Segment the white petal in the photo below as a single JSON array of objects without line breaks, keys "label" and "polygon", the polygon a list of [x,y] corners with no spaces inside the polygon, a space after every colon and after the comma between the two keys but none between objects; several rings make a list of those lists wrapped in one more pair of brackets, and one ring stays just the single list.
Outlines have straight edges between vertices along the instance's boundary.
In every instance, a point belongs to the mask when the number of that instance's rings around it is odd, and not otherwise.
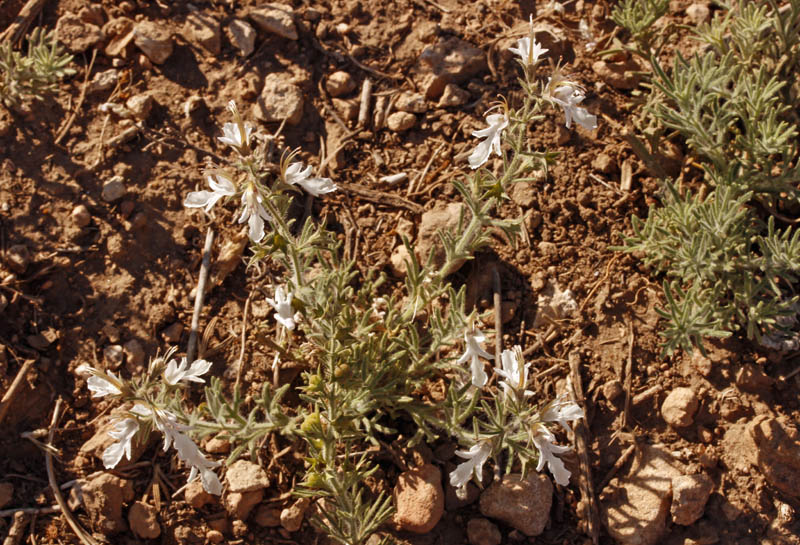
[{"label": "white petal", "polygon": [[121,394],[121,390],[107,380],[98,376],[90,376],[87,381],[87,386],[92,393],[92,397],[102,397],[108,395],[117,395]]},{"label": "white petal", "polygon": [[472,384],[478,388],[482,388],[486,384],[488,380],[488,376],[485,371],[483,365],[480,361],[477,356],[473,355],[471,364]]},{"label": "white petal", "polygon": [[188,370],[185,379],[190,381],[202,383],[205,382],[200,376],[206,373],[211,369],[212,363],[203,359],[194,361]]},{"label": "white petal", "polygon": [[112,444],[104,450],[101,457],[105,468],[110,469],[116,467],[122,459],[125,452],[125,448],[124,444],[120,442],[117,442]]},{"label": "white petal", "polygon": [[335,185],[330,178],[309,178],[304,180],[300,180],[298,183],[309,193],[317,197],[337,190],[338,186]]},{"label": "white petal", "polygon": [[472,169],[476,169],[482,165],[487,161],[492,149],[490,139],[488,138],[478,144],[468,159],[469,164]]},{"label": "white petal", "polygon": [[251,214],[248,222],[249,226],[249,238],[254,242],[258,242],[263,239],[265,235],[264,228],[264,220],[256,213]]},{"label": "white petal", "polygon": [[218,174],[213,176],[209,175],[207,178],[208,183],[215,193],[230,196],[235,194],[236,190],[235,186],[232,181],[225,176]]},{"label": "white petal", "polygon": [[206,190],[200,190],[202,191],[190,192],[185,199],[183,205],[188,208],[202,208],[206,206],[210,200],[214,198],[214,193]]},{"label": "white petal", "polygon": [[449,474],[451,486],[458,488],[466,485],[472,476],[474,464],[469,460],[460,464]]},{"label": "white petal", "polygon": [[201,472],[201,478],[204,490],[210,494],[217,495],[217,496],[221,495],[222,490],[222,486],[220,481],[218,477],[215,472],[211,471],[210,469],[206,469]]}]

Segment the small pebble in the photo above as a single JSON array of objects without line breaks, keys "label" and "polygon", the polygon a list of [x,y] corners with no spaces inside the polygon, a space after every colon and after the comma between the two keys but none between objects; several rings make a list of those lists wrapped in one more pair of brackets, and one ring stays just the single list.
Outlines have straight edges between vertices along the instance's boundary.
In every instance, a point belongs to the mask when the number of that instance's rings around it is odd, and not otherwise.
[{"label": "small pebble", "polygon": [[183,330],[183,325],[179,322],[175,322],[169,326],[164,330],[162,334],[165,341],[171,343],[177,343],[180,341]]},{"label": "small pebble", "polygon": [[118,369],[124,361],[124,351],[122,346],[117,344],[109,345],[104,348],[103,353],[104,360],[107,366],[113,369]]},{"label": "small pebble", "polygon": [[71,213],[71,217],[73,221],[78,227],[82,228],[88,226],[91,221],[91,216],[86,206],[82,204],[80,204],[73,209]]},{"label": "small pebble", "polygon": [[407,112],[399,111],[391,114],[387,119],[387,127],[394,132],[403,132],[412,128],[416,123],[416,117],[414,114]]},{"label": "small pebble", "polygon": [[327,92],[333,97],[339,97],[347,94],[351,92],[356,88],[356,84],[352,77],[349,73],[342,71],[337,71],[329,76],[325,84]]},{"label": "small pebble", "polygon": [[126,194],[126,190],[122,176],[115,176],[104,183],[102,190],[101,197],[105,202],[114,202],[122,198]]},{"label": "small pebble", "polygon": [[31,258],[29,250],[25,245],[19,244],[9,247],[6,253],[6,263],[13,272],[20,274],[24,273],[30,264]]}]

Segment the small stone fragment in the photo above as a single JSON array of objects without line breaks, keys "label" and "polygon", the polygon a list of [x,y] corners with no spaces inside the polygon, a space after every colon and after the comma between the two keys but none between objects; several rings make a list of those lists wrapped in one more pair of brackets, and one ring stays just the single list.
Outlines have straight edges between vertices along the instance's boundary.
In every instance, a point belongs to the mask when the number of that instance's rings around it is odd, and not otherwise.
[{"label": "small stone fragment", "polygon": [[186,17],[185,32],[186,37],[191,41],[197,43],[211,53],[215,55],[219,54],[221,50],[221,32],[219,23],[214,17],[196,12],[192,12]]},{"label": "small stone fragment", "polygon": [[216,544],[224,542],[224,535],[217,530],[209,530],[206,534],[206,538],[209,543]]},{"label": "small stone fragment", "polygon": [[741,390],[749,392],[756,392],[768,389],[772,386],[773,380],[770,376],[766,374],[760,366],[748,363],[741,366],[736,373],[736,384]]},{"label": "small stone fragment", "polygon": [[5,260],[7,265],[14,273],[21,274],[26,271],[31,261],[31,256],[27,246],[20,244],[10,246],[6,252]]},{"label": "small stone fragment", "polygon": [[121,479],[109,473],[100,473],[87,481],[82,487],[82,492],[84,503],[84,507],[95,529],[107,536],[113,535],[128,530],[122,515],[123,503],[130,501],[134,498],[134,490],[131,481]]},{"label": "small stone fragment", "polygon": [[80,204],[73,209],[71,213],[71,218],[77,227],[82,228],[88,226],[91,221],[91,216],[86,206],[82,204]]},{"label": "small stone fragment", "polygon": [[403,278],[407,273],[407,264],[411,258],[407,248],[404,244],[400,243],[393,251],[390,257],[390,267],[393,274],[399,278]]},{"label": "small stone fragment", "polygon": [[238,520],[245,520],[256,505],[260,503],[263,497],[265,489],[261,488],[253,491],[240,493],[230,492],[227,494],[224,501],[226,510],[230,516]]},{"label": "small stone fragment", "polygon": [[123,345],[123,349],[126,361],[126,368],[129,372],[134,373],[140,372],[143,368],[146,356],[144,349],[139,341],[135,339],[131,339]]},{"label": "small stone fragment", "polygon": [[481,514],[487,517],[499,520],[513,527],[528,536],[536,536],[542,533],[550,517],[550,509],[552,504],[553,486],[550,480],[545,474],[531,473],[524,480],[519,473],[506,474],[501,480],[493,482],[481,495],[479,503]]},{"label": "small stone fragment", "polygon": [[697,2],[692,4],[686,8],[686,15],[691,24],[698,25],[704,23],[710,18],[710,10],[708,4],[706,3]]},{"label": "small stone fragment", "polygon": [[261,7],[250,12],[248,16],[258,28],[264,31],[269,32],[290,40],[297,40],[298,36],[294,21],[292,6],[276,3],[269,3]]},{"label": "small stone fragment", "polygon": [[276,527],[281,526],[281,514],[282,510],[277,508],[271,507],[267,505],[260,505],[257,510],[254,516],[254,522],[262,527]]},{"label": "small stone fragment", "polygon": [[175,322],[167,327],[162,333],[164,340],[169,343],[174,344],[178,343],[180,340],[184,329],[183,324],[179,322]]},{"label": "small stone fragment", "polygon": [[108,367],[115,370],[119,368],[124,361],[124,355],[123,346],[116,344],[105,346],[103,353],[104,361]]},{"label": "small stone fragment", "polygon": [[617,166],[615,160],[609,155],[605,153],[600,153],[593,159],[592,164],[592,168],[600,172],[605,174],[609,174],[615,171]]},{"label": "small stone fragment", "polygon": [[392,519],[399,529],[418,534],[424,534],[432,530],[440,520],[444,512],[444,492],[441,482],[441,471],[435,466],[431,464],[426,464],[404,472],[399,475],[393,492],[396,511]]},{"label": "small stone fragment", "polygon": [[155,507],[143,502],[137,501],[130,507],[128,515],[128,522],[133,533],[138,537],[144,539],[154,539],[160,536],[161,532],[161,528],[158,519],[158,512]]},{"label": "small stone fragment", "polygon": [[333,98],[332,101],[335,108],[343,118],[348,121],[353,121],[357,118],[359,109],[359,104],[353,100],[346,100],[338,98]]},{"label": "small stone fragment", "polygon": [[217,437],[213,437],[207,441],[205,449],[208,453],[215,454],[226,454],[230,452],[230,448],[231,446],[228,440]]},{"label": "small stone fragment", "polygon": [[420,93],[402,92],[397,98],[394,104],[394,108],[399,111],[404,112],[419,114],[425,113],[428,109],[428,105],[424,96]]},{"label": "small stone fragment", "polygon": [[216,497],[205,491],[201,481],[197,480],[187,484],[184,490],[184,497],[186,502],[192,507],[196,509],[200,509],[208,504],[214,503],[216,501]]},{"label": "small stone fragment", "polygon": [[593,71],[606,83],[612,87],[623,90],[628,90],[635,89],[641,81],[641,76],[637,73],[642,70],[636,63],[629,61],[622,63],[609,63],[605,61],[598,60],[592,64]]},{"label": "small stone fragment", "polygon": [[691,525],[702,516],[707,502],[714,487],[713,481],[705,474],[674,476],[672,482],[672,492],[671,515],[674,523],[686,526]]},{"label": "small stone fragment", "polygon": [[610,402],[612,402],[620,396],[623,392],[623,387],[621,382],[617,379],[613,379],[603,385],[602,391],[605,398]]},{"label": "small stone fragment", "polygon": [[464,105],[469,101],[470,95],[469,91],[465,90],[454,84],[450,83],[445,86],[441,97],[438,103],[438,107],[455,107]]},{"label": "small stone fragment", "polygon": [[675,389],[667,396],[662,405],[661,410],[664,420],[671,426],[678,428],[683,428],[689,426],[693,423],[695,414],[699,406],[699,402],[695,393],[690,388],[680,387]]},{"label": "small stone fragment", "polygon": [[467,524],[467,537],[470,545],[500,545],[502,540],[502,536],[497,526],[487,519],[483,518],[472,518]]},{"label": "small stone fragment", "polygon": [[348,72],[342,71],[336,71],[328,77],[325,86],[328,93],[333,97],[339,97],[351,93],[356,88],[356,84],[352,77]]},{"label": "small stone fragment", "polygon": [[105,49],[105,54],[109,57],[115,57],[127,55],[127,49],[129,45],[134,39],[134,21],[127,17],[119,17],[110,20],[102,27],[102,31],[105,36],[110,39]]},{"label": "small stone fragment", "polygon": [[118,175],[116,175],[104,183],[102,188],[101,197],[105,202],[114,202],[122,198],[126,193],[126,189],[123,177]]},{"label": "small stone fragment", "polygon": [[130,111],[134,118],[140,121],[146,120],[152,110],[154,103],[153,97],[147,93],[131,96],[126,102],[126,108]]},{"label": "small stone fragment", "polygon": [[788,496],[794,498],[800,498],[800,433],[797,429],[783,424],[775,418],[767,415],[759,415],[752,422],[748,423],[746,429],[756,448],[750,451],[751,463],[758,468],[770,484]]},{"label": "small stone fragment", "polygon": [[10,503],[13,498],[14,489],[14,485],[9,482],[0,482],[0,510],[6,506]]},{"label": "small stone fragment", "polygon": [[248,22],[238,19],[234,19],[226,28],[226,33],[232,45],[237,48],[243,57],[247,57],[254,51],[255,47],[256,31]]},{"label": "small stone fragment", "polygon": [[410,113],[401,111],[397,111],[388,116],[386,123],[389,130],[396,132],[403,132],[412,128],[416,123],[416,116]]},{"label": "small stone fragment", "polygon": [[163,64],[171,55],[175,46],[169,32],[160,26],[153,22],[147,21],[143,21],[135,25],[134,34],[134,43],[147,57],[153,64]]},{"label": "small stone fragment", "polygon": [[297,125],[302,118],[304,103],[303,93],[297,86],[290,82],[286,76],[278,73],[270,73],[265,77],[263,89],[254,108],[255,116],[265,122],[281,122],[285,120],[290,125]]},{"label": "small stone fragment", "polygon": [[239,460],[228,468],[225,478],[230,491],[236,493],[249,492],[263,489],[269,486],[269,480],[266,473],[262,467],[247,460]]},{"label": "small stone fragment", "polygon": [[101,29],[98,25],[85,22],[78,16],[72,13],[68,13],[60,17],[56,25],[56,31],[58,39],[72,53],[81,53],[100,42],[104,38]]},{"label": "small stone fragment", "polygon": [[486,57],[483,51],[460,39],[454,37],[442,41],[435,45],[425,47],[420,56],[420,61],[431,69],[425,77],[421,87],[425,90],[426,97],[430,99],[439,98],[448,83],[460,83],[479,73],[486,68]]},{"label": "small stone fragment", "polygon": [[299,530],[302,524],[306,512],[311,502],[311,498],[300,498],[291,505],[280,512],[280,525],[286,530],[290,532],[295,532]]}]

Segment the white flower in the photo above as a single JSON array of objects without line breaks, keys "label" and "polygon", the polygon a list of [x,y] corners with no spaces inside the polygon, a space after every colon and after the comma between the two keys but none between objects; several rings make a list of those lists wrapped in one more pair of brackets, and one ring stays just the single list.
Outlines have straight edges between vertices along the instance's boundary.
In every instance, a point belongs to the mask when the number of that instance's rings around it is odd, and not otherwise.
[{"label": "white flower", "polygon": [[255,187],[251,186],[242,193],[242,200],[243,210],[239,218],[238,223],[243,223],[247,220],[249,227],[249,238],[254,242],[259,242],[264,236],[264,220],[270,221],[271,218],[262,205],[263,199]]},{"label": "white flower", "polygon": [[518,39],[516,47],[509,48],[509,51],[521,57],[522,63],[527,66],[538,64],[539,57],[550,50],[546,48],[543,48],[541,44],[531,37],[526,37]]},{"label": "white flower", "polygon": [[540,472],[546,463],[557,484],[564,486],[568,484],[571,473],[566,469],[562,460],[554,455],[568,452],[570,448],[554,444],[555,438],[553,434],[543,425],[539,425],[533,437],[533,441],[539,452],[539,458],[536,470]]},{"label": "white flower", "polygon": [[312,168],[309,166],[304,169],[302,163],[297,162],[290,165],[286,168],[285,175],[285,180],[287,184],[292,185],[298,184],[302,187],[309,193],[317,197],[334,191],[339,188],[334,184],[330,178],[318,178],[310,177]]},{"label": "white flower", "polygon": [[467,460],[457,466],[450,474],[450,484],[455,488],[460,489],[466,486],[474,472],[479,482],[482,482],[482,471],[483,465],[487,460],[492,450],[491,444],[487,442],[481,442],[474,445],[467,451],[456,450],[455,454]]},{"label": "white flower", "polygon": [[117,422],[114,426],[113,430],[107,434],[118,441],[106,448],[102,454],[103,463],[105,468],[110,469],[116,467],[122,459],[123,455],[129,460],[131,460],[132,441],[139,429],[138,421],[134,418],[126,418]]},{"label": "white flower", "polygon": [[206,382],[199,376],[208,372],[212,364],[205,360],[196,360],[189,366],[185,356],[181,361],[180,365],[176,364],[175,358],[169,361],[164,372],[164,378],[167,383],[171,385],[175,385],[184,380],[201,383]]},{"label": "white flower", "polygon": [[567,81],[564,81],[553,90],[551,91],[550,96],[555,103],[561,106],[565,114],[565,123],[567,128],[570,128],[573,120],[582,127],[589,130],[593,130],[597,128],[597,117],[591,114],[584,108],[577,106],[584,100],[585,96],[584,91],[575,84]]},{"label": "white flower", "polygon": [[466,347],[465,352],[457,361],[458,364],[462,364],[469,360],[471,365],[472,384],[480,389],[488,382],[488,375],[485,373],[483,365],[478,358],[481,357],[488,359],[494,359],[493,356],[481,348],[480,343],[485,342],[485,337],[479,329],[473,327],[464,334]]},{"label": "white flower", "polygon": [[475,169],[486,163],[493,149],[497,155],[501,155],[501,139],[502,131],[507,127],[509,122],[508,117],[504,114],[491,114],[485,117],[489,126],[484,129],[474,131],[472,135],[485,140],[478,144],[468,159],[471,168]]},{"label": "white flower", "polygon": [[229,123],[231,122],[223,124],[223,132],[224,136],[218,138],[219,141],[232,147],[238,150],[246,146],[249,146],[249,138],[254,128],[248,123],[243,123],[244,131],[245,131],[243,135],[241,131],[238,123]]},{"label": "white flower", "polygon": [[236,188],[232,181],[222,174],[208,174],[206,177],[208,184],[212,191],[203,190],[189,193],[184,200],[184,206],[190,208],[203,208],[206,213],[210,212],[211,208],[222,198],[226,196],[233,196],[236,192]]},{"label": "white flower", "polygon": [[546,405],[540,416],[541,422],[558,422],[567,432],[572,431],[568,422],[584,417],[584,413],[580,406],[572,400],[568,400],[566,394],[562,394]]},{"label": "white flower", "polygon": [[274,316],[276,320],[290,331],[296,327],[296,317],[291,304],[293,296],[292,292],[285,292],[282,286],[278,286],[275,292],[275,299],[267,298],[266,301],[273,307],[276,312]]},{"label": "white flower", "polygon": [[87,386],[92,393],[92,397],[103,397],[107,395],[122,395],[119,386],[121,382],[110,370],[107,374],[109,379],[96,375],[89,377],[87,381]]},{"label": "white flower", "polygon": [[528,369],[531,364],[529,363],[523,365],[523,360],[521,348],[517,345],[510,350],[508,349],[504,350],[501,355],[501,362],[502,368],[495,368],[496,373],[505,379],[500,382],[504,390],[505,395],[508,396],[513,392],[522,392],[526,398],[534,393],[524,389],[527,384],[528,378]]}]

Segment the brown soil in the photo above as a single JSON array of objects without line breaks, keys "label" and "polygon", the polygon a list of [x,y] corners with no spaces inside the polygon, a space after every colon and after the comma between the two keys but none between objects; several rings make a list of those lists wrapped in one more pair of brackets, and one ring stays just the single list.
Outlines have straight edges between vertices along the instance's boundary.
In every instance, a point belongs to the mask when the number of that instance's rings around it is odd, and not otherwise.
[{"label": "brown soil", "polygon": [[[322,142],[330,153],[344,135],[323,84],[338,69],[350,73],[359,85],[346,99],[357,105],[362,80],[372,78],[375,93],[414,89],[419,54],[425,46],[454,35],[486,51],[489,68],[461,85],[471,93],[466,107],[438,108],[432,100],[411,131],[397,134],[387,129],[357,132],[327,172],[338,184],[377,191],[375,199],[354,190],[343,190],[315,202],[314,212],[340,228],[361,269],[387,270],[401,219],[417,224],[421,211],[456,197],[450,181],[470,171],[463,154],[476,144],[470,132],[483,126],[483,113],[499,95],[518,97],[518,68],[506,48],[526,32],[529,13],[567,38],[562,53],[569,70],[588,90],[585,105],[600,118],[597,131],[563,130],[563,115],[554,111],[530,131],[533,142],[560,154],[548,177],[531,183],[524,207],[512,200],[500,213],[511,218],[525,213],[527,236],[515,250],[498,236],[492,248],[455,275],[455,282],[480,286],[474,300],[488,307],[492,284],[475,279],[493,263],[499,264],[504,294],[516,312],[505,326],[506,344],[532,345],[547,332],[533,327],[538,294],[548,282],[573,290],[580,307],[579,316],[557,328],[531,356],[536,373],[551,369],[532,385],[548,399],[568,373],[567,354],[577,348],[581,352],[592,472],[597,491],[622,453],[632,444],[662,443],[688,466],[711,475],[716,487],[700,521],[689,527],[670,526],[665,543],[799,543],[800,521],[773,524],[785,504],[800,508],[795,501],[768,485],[760,473],[736,471],[720,462],[722,437],[735,422],[767,412],[798,422],[797,377],[752,394],[739,390],[734,381],[739,366],[753,362],[774,378],[789,374],[796,364],[737,339],[712,347],[710,372],[700,373],[689,354],[661,357],[657,307],[661,304],[659,284],[633,257],[610,250],[630,228],[630,215],[645,216],[659,185],[625,141],[625,131],[634,131],[635,104],[630,91],[620,91],[600,80],[591,67],[598,57],[578,28],[585,18],[598,42],[614,31],[607,2],[572,1],[561,14],[548,10],[545,2],[418,0],[359,2],[354,0],[294,1],[299,37],[295,42],[259,31],[254,54],[243,60],[223,34],[221,54],[212,55],[182,35],[189,4],[102,0],[105,16],[147,19],[174,33],[175,51],[163,65],[153,67],[134,48],[127,58],[110,59],[99,46],[93,74],[118,65],[122,78],[118,90],[88,94],[76,112],[92,50],[76,55],[77,74],[60,85],[57,94],[25,112],[1,113],[9,132],[0,139],[0,240],[4,257],[11,246],[25,245],[32,258],[25,272],[15,273],[0,259],[0,293],[9,303],[0,316],[0,392],[7,389],[26,359],[36,362],[5,420],[0,438],[0,475],[16,487],[10,507],[52,505],[42,452],[19,434],[48,426],[55,399],[62,396],[67,407],[56,434],[58,481],[64,482],[102,469],[98,461],[77,456],[78,448],[94,433],[95,419],[108,406],[89,400],[85,382],[73,373],[78,364],[102,361],[105,346],[137,339],[150,355],[175,343],[185,348],[205,230],[201,214],[188,214],[181,204],[186,193],[201,186],[204,161],[228,153],[215,137],[229,116],[225,106],[233,98],[248,118],[266,73],[290,72],[306,97],[302,123],[283,129],[283,144],[302,148],[305,161],[318,166]],[[244,301],[252,296],[252,320],[262,322],[269,314],[261,288],[271,269],[247,269],[243,260],[207,297],[200,327],[217,318],[209,346],[215,374],[238,360]],[[548,530],[526,543],[586,543],[577,485],[558,490]],[[103,102],[123,99],[147,91],[156,101],[142,133],[115,149],[103,145],[125,128],[98,110]],[[701,408],[692,426],[676,433],[662,419],[659,406],[668,392],[680,385],[702,392]],[[161,501],[162,543],[174,543],[177,527],[190,527],[202,536],[215,511],[195,511],[180,499]],[[476,506],[446,513],[431,535],[401,538],[410,543],[466,544],[465,527]],[[33,544],[79,543],[61,516],[40,515],[29,528]],[[272,355],[250,336],[247,340],[245,384],[255,393],[269,377]],[[632,397],[658,384],[663,389],[631,407],[627,428],[621,428],[625,394],[608,402],[602,386],[623,376],[630,363]],[[311,529],[288,536],[250,523],[244,543],[314,543]],[[199,0],[192,5],[225,24],[256,3]],[[46,1],[40,23],[51,29],[63,14],[80,10],[83,0]],[[272,499],[291,489],[293,462],[283,461],[269,467],[279,485],[266,493]],[[155,446],[143,457],[179,484],[185,475]],[[113,204],[101,199],[102,184],[114,175],[123,176],[128,194]],[[217,210],[218,242],[240,237],[232,211]],[[394,186],[380,185],[379,177],[404,171],[415,179],[431,164],[410,196],[407,181]],[[150,492],[151,466],[131,471],[138,499]],[[0,11],[0,29],[8,25],[23,2],[8,2]],[[77,227],[70,213],[82,203],[92,216],[89,226]],[[186,117],[184,103],[195,94],[205,102],[199,113]],[[175,323],[184,325],[179,343],[165,341],[164,331]],[[619,189],[623,164],[633,172],[630,191]],[[72,112],[77,114],[66,136],[56,145],[55,136]],[[672,22],[684,23],[684,1],[672,3]],[[592,165],[603,152],[613,161],[605,174]],[[525,538],[501,526],[504,543],[525,542]],[[401,207],[383,198],[388,193],[417,205]],[[259,124],[259,131],[274,132],[279,124]],[[338,24],[350,25],[344,37],[335,30]],[[116,542],[138,542],[129,534]],[[614,542],[602,531],[601,544]],[[278,440],[269,451],[286,447]]]}]

